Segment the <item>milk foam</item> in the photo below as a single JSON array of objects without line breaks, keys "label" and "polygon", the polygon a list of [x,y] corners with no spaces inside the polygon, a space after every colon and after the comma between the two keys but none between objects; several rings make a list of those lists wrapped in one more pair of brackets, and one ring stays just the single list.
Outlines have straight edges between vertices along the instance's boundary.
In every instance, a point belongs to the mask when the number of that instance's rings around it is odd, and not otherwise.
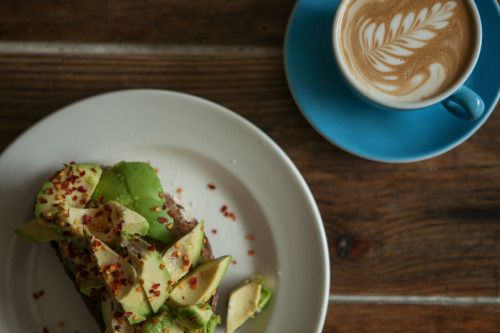
[{"label": "milk foam", "polygon": [[429,0],[384,0],[357,0],[350,3],[345,10],[339,35],[343,59],[353,76],[364,89],[384,98],[406,102],[419,101],[438,94],[456,81],[471,59],[474,40],[474,28],[468,6],[460,0],[447,1]]}]

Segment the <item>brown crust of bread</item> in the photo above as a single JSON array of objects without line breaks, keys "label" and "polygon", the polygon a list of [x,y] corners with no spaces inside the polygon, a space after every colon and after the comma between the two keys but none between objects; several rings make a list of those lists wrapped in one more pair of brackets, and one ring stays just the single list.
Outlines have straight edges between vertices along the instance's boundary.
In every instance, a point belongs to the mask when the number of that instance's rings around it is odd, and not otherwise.
[{"label": "brown crust of bread", "polygon": [[[80,293],[78,285],[75,282],[72,272],[65,265],[57,242],[53,241],[50,243],[54,249],[56,254],[64,268],[67,275],[73,283],[75,288],[80,295],[89,312],[94,318],[103,333],[106,328],[101,311],[101,296],[99,295],[90,297]],[[184,207],[175,201],[171,195],[165,192],[167,205],[173,213],[174,219],[174,242],[187,233],[199,223],[195,218],[188,217],[188,213]],[[209,241],[205,235],[206,242],[204,242],[203,250],[198,263],[202,263],[214,259],[214,256]],[[218,292],[216,292],[208,302],[215,312],[218,296]],[[169,244],[163,245],[166,249]],[[160,245],[159,249],[162,250],[161,245]],[[107,168],[103,168],[104,171]]]}]

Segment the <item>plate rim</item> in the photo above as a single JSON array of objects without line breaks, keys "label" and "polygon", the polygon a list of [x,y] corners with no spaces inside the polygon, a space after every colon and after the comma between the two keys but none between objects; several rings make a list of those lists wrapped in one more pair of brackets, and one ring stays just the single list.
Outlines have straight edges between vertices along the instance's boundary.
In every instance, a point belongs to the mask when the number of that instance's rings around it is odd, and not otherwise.
[{"label": "plate rim", "polygon": [[[159,94],[167,96],[174,96],[207,105],[211,108],[217,109],[225,116],[229,116],[233,120],[252,131],[255,135],[264,140],[271,146],[274,153],[287,165],[308,201],[310,208],[314,215],[315,220],[322,251],[320,255],[323,257],[323,265],[324,273],[322,277],[323,283],[321,289],[325,291],[323,299],[319,300],[322,312],[318,317],[317,328],[318,332],[320,332],[325,323],[329,295],[330,283],[330,262],[328,244],[325,229],[319,209],[312,193],[307,183],[298,169],[290,158],[278,144],[263,131],[244,117],[221,105],[204,98],[186,93],[169,90],[157,89],[128,89],[107,92],[84,98],[69,104],[49,114],[28,128],[6,147],[0,156],[0,172],[3,167],[2,161],[9,157],[16,148],[29,133],[33,133],[38,129],[57,120],[62,115],[76,107],[78,107],[96,99],[108,98],[112,99],[117,96],[138,94],[140,96],[143,94]],[[15,238],[11,236],[11,242]],[[5,287],[1,283],[0,286]]]}]

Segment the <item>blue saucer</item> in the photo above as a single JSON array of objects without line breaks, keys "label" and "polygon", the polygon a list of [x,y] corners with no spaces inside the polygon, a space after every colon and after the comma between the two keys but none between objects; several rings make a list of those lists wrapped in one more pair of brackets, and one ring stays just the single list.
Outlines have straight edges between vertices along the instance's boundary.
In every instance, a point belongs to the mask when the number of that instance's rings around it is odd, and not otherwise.
[{"label": "blue saucer", "polygon": [[383,111],[372,107],[357,99],[344,85],[337,71],[332,49],[331,36],[332,22],[339,0],[300,0],[295,6],[288,25],[285,41],[285,68],[290,90],[300,110],[315,129],[331,142],[350,153],[367,159],[384,162],[413,162],[433,157],[453,149],[474,134],[487,119],[493,110],[500,97],[500,68],[498,62],[500,51],[500,9],[496,0],[480,0],[476,2],[482,20],[483,30],[483,40],[481,53],[476,67],[466,85],[475,91],[482,97],[486,107],[485,114],[479,119],[473,122],[461,120],[451,115],[440,105],[430,107],[417,111]]}]

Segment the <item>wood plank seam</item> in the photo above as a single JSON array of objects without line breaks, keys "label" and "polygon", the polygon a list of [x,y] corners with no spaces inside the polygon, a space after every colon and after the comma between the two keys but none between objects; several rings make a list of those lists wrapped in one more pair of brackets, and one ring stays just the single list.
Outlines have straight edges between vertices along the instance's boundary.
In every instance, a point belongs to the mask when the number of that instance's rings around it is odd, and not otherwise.
[{"label": "wood plank seam", "polygon": [[186,55],[200,55],[205,56],[209,55],[252,56],[277,56],[281,57],[283,53],[282,47],[249,46],[201,45],[192,45],[144,44],[108,43],[82,43],[60,42],[42,42],[20,41],[0,41],[0,54],[69,54],[92,55],[161,55],[165,56]]},{"label": "wood plank seam", "polygon": [[399,296],[391,295],[387,296],[379,295],[344,295],[334,294],[329,296],[329,303],[366,303],[389,304],[407,304],[430,305],[459,305],[482,304],[500,304],[500,297],[493,297],[481,296],[477,297],[473,296],[442,296],[438,295],[420,296]]}]

